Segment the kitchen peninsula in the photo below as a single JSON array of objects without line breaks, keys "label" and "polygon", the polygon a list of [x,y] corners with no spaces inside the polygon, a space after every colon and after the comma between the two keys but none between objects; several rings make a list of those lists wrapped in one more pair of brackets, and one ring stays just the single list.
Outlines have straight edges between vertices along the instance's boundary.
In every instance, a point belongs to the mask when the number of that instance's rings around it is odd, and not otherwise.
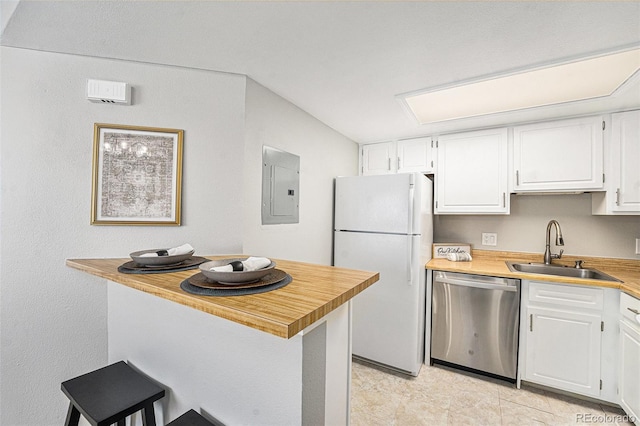
[{"label": "kitchen peninsula", "polygon": [[[226,424],[348,424],[351,347],[350,324],[350,299],[377,281],[379,277],[377,273],[275,259],[277,267],[291,276],[292,282],[279,289],[260,294],[224,297],[202,296],[185,293],[179,284],[199,270],[154,274],[125,274],[118,272],[118,267],[130,259],[68,259],[67,266],[108,280],[108,357],[110,363],[123,359],[167,388],[168,395],[157,409],[158,423],[166,423],[191,408],[204,412]],[[205,256],[213,260],[240,256]]]}]

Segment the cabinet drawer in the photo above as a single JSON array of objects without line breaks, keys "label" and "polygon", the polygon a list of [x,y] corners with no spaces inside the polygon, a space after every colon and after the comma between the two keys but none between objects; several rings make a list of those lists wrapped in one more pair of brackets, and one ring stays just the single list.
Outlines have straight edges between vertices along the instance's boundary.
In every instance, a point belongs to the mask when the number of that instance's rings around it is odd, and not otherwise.
[{"label": "cabinet drawer", "polygon": [[622,317],[629,320],[633,324],[637,326],[635,327],[640,327],[640,299],[637,299],[625,293],[621,293],[620,298],[620,313]]},{"label": "cabinet drawer", "polygon": [[604,303],[604,291],[600,288],[596,288],[580,286],[545,283],[541,282],[530,282],[529,287],[529,301],[533,302],[589,309],[602,310]]}]

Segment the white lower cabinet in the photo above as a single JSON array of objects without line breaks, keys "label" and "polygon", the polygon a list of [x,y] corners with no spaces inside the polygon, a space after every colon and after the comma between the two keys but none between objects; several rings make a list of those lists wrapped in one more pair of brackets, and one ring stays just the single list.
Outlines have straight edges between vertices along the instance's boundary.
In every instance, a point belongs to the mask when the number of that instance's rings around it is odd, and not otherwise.
[{"label": "white lower cabinet", "polygon": [[570,285],[524,280],[522,284],[521,328],[519,362],[520,379],[526,381],[611,402],[617,402],[616,350],[618,290],[574,285]]},{"label": "white lower cabinet", "polygon": [[527,309],[529,317],[525,375],[526,380],[585,395],[599,397],[600,390],[601,314],[587,314],[548,308],[541,308],[529,306]]},{"label": "white lower cabinet", "polygon": [[635,424],[640,426],[640,319],[635,312],[640,312],[640,300],[623,293],[621,295],[620,312],[621,316],[620,327],[620,341],[619,346],[620,350],[619,389],[620,405]]}]

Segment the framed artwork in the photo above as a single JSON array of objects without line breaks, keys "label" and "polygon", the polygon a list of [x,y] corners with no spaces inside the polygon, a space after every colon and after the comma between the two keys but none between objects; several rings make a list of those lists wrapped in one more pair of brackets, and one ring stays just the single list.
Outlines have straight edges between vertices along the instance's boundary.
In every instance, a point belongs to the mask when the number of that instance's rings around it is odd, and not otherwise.
[{"label": "framed artwork", "polygon": [[181,201],[183,130],[95,123],[94,128],[91,225],[170,225],[179,226],[181,217]]}]

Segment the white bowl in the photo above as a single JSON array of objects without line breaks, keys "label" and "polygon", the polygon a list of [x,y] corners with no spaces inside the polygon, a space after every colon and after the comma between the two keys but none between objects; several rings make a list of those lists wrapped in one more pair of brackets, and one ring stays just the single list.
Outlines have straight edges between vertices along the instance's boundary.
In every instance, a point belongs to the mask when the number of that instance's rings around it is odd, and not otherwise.
[{"label": "white bowl", "polygon": [[234,284],[247,283],[257,281],[269,273],[277,265],[273,261],[266,267],[258,270],[250,271],[237,271],[221,272],[211,271],[210,269],[214,267],[224,266],[234,261],[243,261],[248,258],[231,258],[229,259],[217,260],[206,262],[200,265],[199,268],[203,275],[209,279],[224,284]]},{"label": "white bowl", "polygon": [[190,251],[189,253],[177,255],[159,256],[140,256],[143,254],[156,252],[162,250],[169,250],[167,249],[151,249],[147,250],[137,251],[130,254],[130,257],[137,263],[144,266],[164,266],[174,264],[178,264],[188,259],[193,255],[195,250]]}]

